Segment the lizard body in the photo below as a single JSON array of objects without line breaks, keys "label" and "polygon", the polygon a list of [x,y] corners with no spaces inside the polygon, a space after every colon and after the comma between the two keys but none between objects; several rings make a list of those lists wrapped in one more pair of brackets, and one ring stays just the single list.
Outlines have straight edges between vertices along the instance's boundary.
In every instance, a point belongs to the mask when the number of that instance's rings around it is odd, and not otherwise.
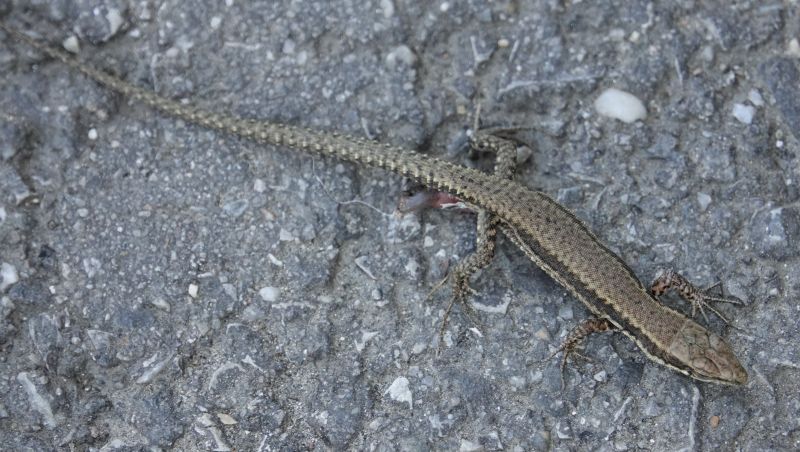
[{"label": "lizard body", "polygon": [[214,113],[168,99],[87,65],[62,51],[42,44],[0,23],[0,29],[111,89],[166,114],[194,124],[264,144],[283,147],[379,168],[407,177],[430,188],[448,192],[496,217],[499,227],[524,254],[587,306],[594,314],[631,338],[648,357],[657,362],[698,380],[728,384],[745,384],[747,374],[730,347],[722,338],[683,314],[661,304],[643,285],[628,265],[601,242],[576,216],[545,194],[529,189],[514,181],[461,166],[396,146],[381,144],[370,140],[269,122],[245,119]]}]

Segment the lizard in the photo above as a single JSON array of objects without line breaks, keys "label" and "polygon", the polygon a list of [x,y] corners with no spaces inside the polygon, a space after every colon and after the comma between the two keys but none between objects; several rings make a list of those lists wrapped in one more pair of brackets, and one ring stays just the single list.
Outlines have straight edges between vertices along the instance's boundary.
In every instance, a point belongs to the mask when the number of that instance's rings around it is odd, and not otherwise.
[{"label": "lizard", "polygon": [[583,303],[595,317],[585,321],[571,332],[556,352],[565,351],[565,358],[575,345],[593,332],[618,331],[629,337],[649,359],[699,381],[733,385],[745,385],[749,376],[732,349],[724,339],[688,316],[661,303],[656,297],[668,289],[675,289],[688,301],[701,306],[709,301],[723,301],[694,286],[679,274],[671,271],[662,273],[648,290],[624,261],[597,238],[578,217],[543,192],[530,189],[512,179],[508,161],[508,140],[491,134],[474,133],[470,140],[472,147],[497,152],[499,173],[490,174],[401,147],[339,133],[314,130],[297,126],[238,117],[214,112],[172,100],[93,67],[66,52],[32,38],[0,22],[0,30],[113,91],[169,116],[228,135],[260,144],[289,149],[382,169],[405,177],[430,189],[448,193],[476,208],[479,213],[478,251],[460,262],[454,270],[454,294],[460,299],[469,287],[467,281],[471,273],[487,264],[494,252],[495,230],[499,229],[526,257]]}]

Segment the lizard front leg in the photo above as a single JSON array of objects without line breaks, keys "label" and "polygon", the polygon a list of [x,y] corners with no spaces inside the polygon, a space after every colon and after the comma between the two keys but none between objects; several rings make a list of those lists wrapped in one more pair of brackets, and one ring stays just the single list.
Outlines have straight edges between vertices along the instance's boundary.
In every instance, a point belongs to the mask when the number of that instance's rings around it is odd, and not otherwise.
[{"label": "lizard front leg", "polygon": [[697,311],[699,310],[708,324],[708,318],[704,309],[709,309],[724,321],[729,324],[727,319],[716,309],[709,303],[714,302],[724,302],[732,304],[743,305],[742,301],[732,297],[717,296],[710,294],[710,291],[716,287],[721,286],[721,283],[717,283],[705,289],[701,289],[697,287],[680,274],[671,269],[662,269],[657,274],[650,287],[651,293],[658,298],[669,290],[674,290],[685,300],[692,304],[692,317],[695,317]]}]

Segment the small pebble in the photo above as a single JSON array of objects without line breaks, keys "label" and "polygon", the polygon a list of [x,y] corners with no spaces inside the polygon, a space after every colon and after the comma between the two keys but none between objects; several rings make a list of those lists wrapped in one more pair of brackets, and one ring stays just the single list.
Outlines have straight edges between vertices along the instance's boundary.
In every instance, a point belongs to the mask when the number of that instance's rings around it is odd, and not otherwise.
[{"label": "small pebble", "polygon": [[403,65],[407,67],[412,67],[417,60],[417,57],[410,48],[404,45],[400,45],[391,50],[386,57],[386,64],[390,69],[394,69],[399,65]]},{"label": "small pebble", "polygon": [[233,417],[225,413],[217,413],[217,416],[221,423],[225,425],[234,425],[238,423]]},{"label": "small pebble", "polygon": [[258,193],[263,193],[266,189],[266,184],[264,180],[260,179],[256,179],[254,180],[253,189]]},{"label": "small pebble", "polygon": [[395,14],[395,8],[393,2],[390,0],[380,0],[380,8],[383,12],[384,18],[392,18]]},{"label": "small pebble", "polygon": [[748,99],[754,106],[759,107],[763,106],[764,102],[763,98],[760,93],[757,89],[751,89],[748,94]]},{"label": "small pebble", "polygon": [[798,58],[800,58],[800,41],[796,38],[792,38],[789,42],[787,46],[787,56]]},{"label": "small pebble", "polygon": [[237,199],[223,204],[222,209],[226,215],[232,218],[237,218],[243,214],[247,210],[249,206],[249,202],[245,199]]},{"label": "small pebble", "polygon": [[117,8],[108,8],[106,15],[106,19],[108,22],[110,35],[113,36],[117,33],[124,23],[124,19],[119,9]]},{"label": "small pebble", "polygon": [[593,379],[598,382],[602,382],[606,381],[607,377],[608,376],[606,370],[602,370],[593,375]]},{"label": "small pebble", "polygon": [[80,47],[78,39],[74,36],[70,36],[63,41],[62,45],[64,49],[71,53],[76,54],[80,52]]},{"label": "small pebble", "polygon": [[274,302],[278,300],[280,294],[280,290],[275,287],[264,287],[259,290],[259,294],[264,301],[270,302]]},{"label": "small pebble", "polygon": [[740,122],[747,125],[751,124],[755,113],[755,108],[752,106],[736,103],[733,107],[732,112],[733,116]]},{"label": "small pebble", "polygon": [[615,88],[609,88],[602,93],[594,102],[594,107],[598,114],[628,123],[632,123],[636,121],[645,119],[647,115],[646,109],[642,101],[632,94]]},{"label": "small pebble", "polygon": [[697,201],[699,205],[701,211],[706,211],[712,200],[711,196],[705,193],[701,192],[697,193]]},{"label": "small pebble", "polygon": [[412,394],[409,388],[409,380],[404,377],[398,377],[384,393],[389,395],[391,399],[400,402],[408,402],[410,410],[413,407]]},{"label": "small pebble", "polygon": [[170,312],[171,308],[171,306],[168,302],[161,298],[155,298],[150,300],[151,304],[156,307],[166,312]]},{"label": "small pebble", "polygon": [[713,428],[717,428],[720,422],[720,417],[716,415],[713,416],[712,415],[709,421],[711,427]]},{"label": "small pebble", "polygon": [[3,262],[0,266],[0,292],[4,291],[5,289],[19,281],[18,273],[15,267],[9,263]]}]

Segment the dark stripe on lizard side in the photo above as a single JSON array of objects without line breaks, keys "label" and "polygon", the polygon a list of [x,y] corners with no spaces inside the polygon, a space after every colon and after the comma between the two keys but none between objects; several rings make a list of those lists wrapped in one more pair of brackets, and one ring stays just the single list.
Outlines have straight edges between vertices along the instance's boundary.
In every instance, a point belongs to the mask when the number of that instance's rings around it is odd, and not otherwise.
[{"label": "dark stripe on lizard side", "polygon": [[[554,256],[543,249],[534,237],[517,233],[514,229],[507,225],[502,225],[501,228],[506,236],[516,243],[523,250],[527,249],[536,256],[528,256],[536,260],[538,265],[565,287],[591,311],[597,316],[607,318],[635,342],[638,347],[650,357],[683,373],[689,374],[686,365],[678,361],[652,340],[645,330],[636,326],[634,322],[629,321],[613,302],[600,297],[596,292],[584,284],[564,265]],[[688,321],[685,316],[675,311],[670,310],[670,314],[677,315],[671,321],[677,320],[679,316]],[[645,293],[650,298],[647,302],[659,303],[651,296]],[[632,269],[627,269],[632,275]]]}]

